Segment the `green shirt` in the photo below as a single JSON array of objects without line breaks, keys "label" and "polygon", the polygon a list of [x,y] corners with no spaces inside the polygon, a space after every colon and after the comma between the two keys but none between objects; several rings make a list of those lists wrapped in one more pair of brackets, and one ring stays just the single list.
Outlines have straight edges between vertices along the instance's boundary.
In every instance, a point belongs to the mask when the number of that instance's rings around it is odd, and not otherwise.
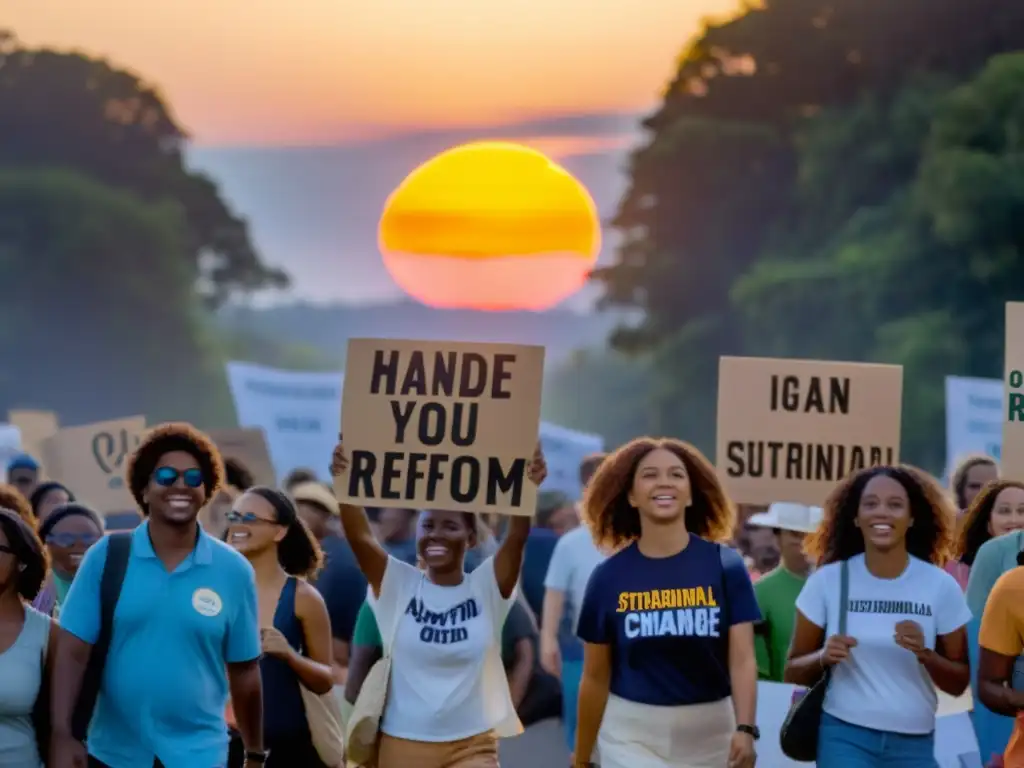
[{"label": "green shirt", "polygon": [[353,646],[382,647],[382,640],[374,614],[369,603],[364,601],[358,613],[354,628],[351,642]]},{"label": "green shirt", "polygon": [[780,566],[753,583],[754,591],[763,619],[763,631],[756,636],[755,645],[760,679],[781,682],[783,678],[784,668],[795,623],[796,610],[795,602],[806,580]]}]

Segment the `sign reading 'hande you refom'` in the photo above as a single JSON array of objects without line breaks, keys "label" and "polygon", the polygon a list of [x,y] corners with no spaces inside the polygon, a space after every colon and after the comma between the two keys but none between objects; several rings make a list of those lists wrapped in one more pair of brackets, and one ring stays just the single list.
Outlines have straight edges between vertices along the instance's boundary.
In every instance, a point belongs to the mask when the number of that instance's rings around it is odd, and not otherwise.
[{"label": "sign reading 'hande you refom'", "polygon": [[363,505],[529,515],[535,512],[536,488],[525,475],[538,440],[544,347],[498,344],[354,339],[349,342],[342,402],[342,432],[350,464],[347,474],[335,482],[339,500]]},{"label": "sign reading 'hande you refom'", "polygon": [[735,502],[753,504],[787,502],[820,505],[838,481],[860,468],[880,464],[893,464],[899,461],[902,385],[902,366],[786,359],[721,357],[720,361],[716,466]]}]

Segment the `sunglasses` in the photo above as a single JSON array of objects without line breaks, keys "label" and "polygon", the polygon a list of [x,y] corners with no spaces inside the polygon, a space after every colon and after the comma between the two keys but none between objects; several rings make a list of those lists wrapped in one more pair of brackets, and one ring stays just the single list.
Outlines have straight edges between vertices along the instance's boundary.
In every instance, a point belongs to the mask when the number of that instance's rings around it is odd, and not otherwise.
[{"label": "sunglasses", "polygon": [[255,524],[280,525],[276,520],[268,520],[260,517],[251,512],[241,513],[232,510],[226,514],[226,520],[231,524],[243,524],[250,525]]},{"label": "sunglasses", "polygon": [[190,488],[198,488],[202,486],[204,481],[202,470],[195,468],[180,471],[174,468],[164,466],[156,469],[153,474],[153,480],[159,485],[163,487],[173,487],[179,478],[183,478],[185,485]]},{"label": "sunglasses", "polygon": [[96,543],[101,538],[97,533],[90,532],[88,533],[57,533],[49,535],[46,540],[47,543],[66,548],[73,546],[78,542],[88,547]]}]

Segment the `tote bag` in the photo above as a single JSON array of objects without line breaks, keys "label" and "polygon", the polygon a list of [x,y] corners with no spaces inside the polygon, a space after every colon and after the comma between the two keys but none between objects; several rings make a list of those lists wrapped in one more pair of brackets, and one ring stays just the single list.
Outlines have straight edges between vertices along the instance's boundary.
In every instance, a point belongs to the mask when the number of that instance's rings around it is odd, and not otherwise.
[{"label": "tote bag", "polygon": [[[831,676],[832,668],[828,666],[820,680],[800,698],[793,702],[780,731],[780,745],[782,753],[793,760],[801,762],[816,762],[820,724],[824,700]],[[846,634],[849,583],[848,564],[844,559],[840,567],[840,596],[838,628],[837,634]]]},{"label": "tote bag", "polygon": [[[365,768],[374,768],[377,763],[380,724],[384,713],[391,674],[391,656],[398,628],[405,613],[399,612],[393,623],[388,641],[382,648],[382,658],[375,663],[366,676],[348,721],[346,736],[347,751],[346,755],[349,762]],[[423,577],[420,578],[415,596],[418,600]],[[405,605],[407,600],[399,600],[397,605]]]},{"label": "tote bag", "polygon": [[344,747],[345,737],[340,709],[333,692],[320,695],[309,690],[300,683],[299,687],[308,723],[312,743],[323,763],[332,768],[341,766],[345,757]]}]

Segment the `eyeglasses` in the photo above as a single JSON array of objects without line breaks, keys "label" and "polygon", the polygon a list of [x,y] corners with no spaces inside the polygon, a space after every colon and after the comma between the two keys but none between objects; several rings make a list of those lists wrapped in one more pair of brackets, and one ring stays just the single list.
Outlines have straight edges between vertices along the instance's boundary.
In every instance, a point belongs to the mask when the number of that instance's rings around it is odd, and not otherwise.
[{"label": "eyeglasses", "polygon": [[153,480],[159,485],[163,487],[172,487],[177,481],[179,477],[183,478],[185,485],[190,488],[198,488],[202,486],[204,481],[202,469],[194,468],[181,471],[171,467],[164,466],[156,469],[153,474]]},{"label": "eyeglasses", "polygon": [[233,510],[226,514],[226,520],[231,524],[238,524],[240,523],[248,525],[254,524],[279,525],[276,520],[270,520],[262,518],[250,512],[240,513]]},{"label": "eyeglasses", "polygon": [[87,533],[57,533],[49,535],[46,540],[47,543],[66,548],[74,545],[79,542],[88,547],[97,542],[101,538],[98,534],[91,532]]}]

